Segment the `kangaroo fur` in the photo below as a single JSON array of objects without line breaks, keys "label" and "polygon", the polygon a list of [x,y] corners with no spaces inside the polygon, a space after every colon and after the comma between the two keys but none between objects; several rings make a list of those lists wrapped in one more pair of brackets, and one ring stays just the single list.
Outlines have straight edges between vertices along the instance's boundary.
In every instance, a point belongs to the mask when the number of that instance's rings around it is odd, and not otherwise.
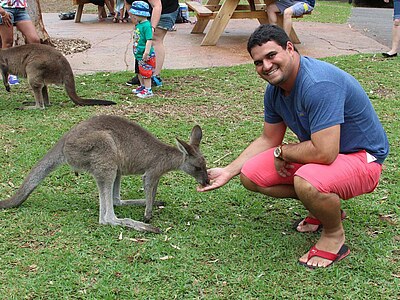
[{"label": "kangaroo fur", "polygon": [[[162,142],[136,123],[122,117],[106,115],[102,115],[91,118],[76,125],[60,139],[32,169],[14,195],[6,200],[0,201],[0,208],[6,208],[17,207],[23,203],[40,183],[54,170],[62,164],[69,164],[76,171],[86,171],[94,177],[99,191],[99,223],[124,226],[141,231],[160,233],[160,229],[149,224],[126,218],[120,219],[116,217],[113,206],[130,205],[145,205],[144,221],[149,222],[152,216],[152,208],[155,203],[155,198],[159,180],[162,175],[173,170],[181,170],[194,177],[198,183],[204,186],[209,184],[205,159],[199,149],[202,133],[201,127],[197,125],[192,128],[189,144],[177,138],[177,147],[170,146]],[[142,174],[145,194],[145,199],[121,200],[120,195],[121,175]]]},{"label": "kangaroo fur", "polygon": [[7,91],[10,92],[10,86],[8,82],[8,75],[11,74],[27,78],[29,84],[33,91],[35,99],[35,106],[24,106],[20,109],[43,109],[50,104],[47,87],[49,84],[64,85],[66,91],[70,99],[77,105],[83,106],[92,105],[113,105],[117,103],[105,100],[89,99],[83,99],[77,95],[76,91],[74,75],[71,67],[67,59],[57,50],[53,47],[41,44],[27,44],[0,50],[0,66],[4,85]]}]

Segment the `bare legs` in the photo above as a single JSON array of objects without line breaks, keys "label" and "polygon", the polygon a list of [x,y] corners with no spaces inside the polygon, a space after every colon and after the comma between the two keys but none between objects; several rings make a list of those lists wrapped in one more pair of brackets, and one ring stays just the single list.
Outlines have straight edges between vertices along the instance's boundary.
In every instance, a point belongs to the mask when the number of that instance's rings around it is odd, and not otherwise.
[{"label": "bare legs", "polygon": [[[287,35],[290,36],[291,31],[292,27],[292,21],[293,11],[290,7],[286,9],[285,8],[283,15],[283,28]],[[267,6],[266,10],[270,24],[276,25],[280,25],[278,23],[277,13],[278,15],[280,12],[279,8],[275,4],[271,4]]]},{"label": "bare legs", "polygon": [[[26,39],[28,44],[36,43],[40,43],[40,39],[33,24],[30,20],[26,21],[22,21],[18,22],[16,26],[19,31],[24,35]],[[10,48],[13,46],[14,42],[14,37],[13,26],[0,25],[0,35],[2,42],[2,47],[3,49]]]},{"label": "bare legs", "polygon": [[392,33],[392,46],[391,50],[386,53],[390,55],[396,54],[400,44],[400,19],[396,19],[393,24]]},{"label": "bare legs", "polygon": [[161,72],[165,58],[165,52],[164,39],[168,31],[157,27],[155,30],[153,38],[153,44],[154,50],[156,54],[156,67],[154,73],[155,76],[159,76]]},{"label": "bare legs", "polygon": [[[294,177],[294,185],[280,185],[264,188],[256,185],[245,176],[241,175],[242,184],[249,190],[258,192],[273,197],[284,198],[288,197],[292,198],[299,199],[311,214],[321,221],[323,228],[321,236],[315,246],[320,250],[337,253],[345,241],[345,235],[341,220],[340,199],[336,194],[331,194],[321,193],[305,180],[297,176]],[[308,261],[308,252],[298,260],[305,263],[308,262],[309,265],[319,267],[327,267],[332,261],[317,257],[313,257]]]}]

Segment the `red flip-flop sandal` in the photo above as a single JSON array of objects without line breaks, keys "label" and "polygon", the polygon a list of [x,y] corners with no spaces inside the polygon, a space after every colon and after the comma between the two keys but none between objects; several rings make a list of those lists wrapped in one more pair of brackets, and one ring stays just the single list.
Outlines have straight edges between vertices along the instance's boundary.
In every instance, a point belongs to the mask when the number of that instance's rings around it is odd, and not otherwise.
[{"label": "red flip-flop sandal", "polygon": [[[317,229],[312,231],[302,231],[302,233],[318,232],[322,229],[323,225],[322,224],[318,219],[307,216],[306,218],[297,220],[292,224],[293,229],[299,232],[301,232],[297,230],[298,225],[303,221],[305,221],[302,223],[307,224],[318,225]],[[342,222],[346,217],[346,215],[345,211],[341,210],[341,218]]]},{"label": "red flip-flop sandal", "polygon": [[299,261],[300,264],[306,267],[311,269],[315,269],[319,267],[316,266],[308,265],[308,261],[313,257],[320,257],[329,260],[333,261],[328,265],[325,267],[328,267],[341,260],[348,256],[350,252],[350,250],[347,245],[342,245],[342,246],[337,254],[317,249],[314,245],[311,249],[310,249],[307,260],[307,262],[301,262]]}]

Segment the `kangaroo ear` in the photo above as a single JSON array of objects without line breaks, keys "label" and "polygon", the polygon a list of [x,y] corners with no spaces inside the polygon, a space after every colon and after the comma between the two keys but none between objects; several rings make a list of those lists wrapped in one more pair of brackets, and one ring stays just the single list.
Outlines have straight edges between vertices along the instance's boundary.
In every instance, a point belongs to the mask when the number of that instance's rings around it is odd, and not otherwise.
[{"label": "kangaroo ear", "polygon": [[190,137],[190,142],[189,142],[191,145],[199,147],[202,137],[202,130],[200,126],[199,125],[195,125],[192,129]]},{"label": "kangaroo ear", "polygon": [[177,138],[176,140],[176,144],[178,147],[179,151],[180,151],[184,154],[189,155],[193,154],[193,150],[192,146],[185,142]]}]

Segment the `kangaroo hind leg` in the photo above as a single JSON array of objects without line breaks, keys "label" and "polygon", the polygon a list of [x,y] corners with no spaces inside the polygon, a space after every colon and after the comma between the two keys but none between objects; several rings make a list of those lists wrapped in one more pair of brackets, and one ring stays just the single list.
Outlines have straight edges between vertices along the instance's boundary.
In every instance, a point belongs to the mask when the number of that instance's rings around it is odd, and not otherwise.
[{"label": "kangaroo hind leg", "polygon": [[[96,181],[99,191],[100,208],[99,211],[99,224],[106,224],[116,226],[122,226],[134,229],[140,231],[146,232],[161,233],[160,229],[148,224],[127,218],[117,218],[115,214],[113,205],[114,191],[115,182],[119,176],[117,175],[117,171],[112,171],[108,169],[104,172],[98,172],[102,174],[101,176],[95,176]],[[103,174],[107,174],[106,176]]]},{"label": "kangaroo hind leg", "polygon": [[[146,206],[146,199],[130,199],[122,200],[120,196],[121,175],[119,174],[116,179],[114,183],[114,187],[113,194],[114,194],[113,199],[114,206]],[[155,206],[165,206],[165,202],[156,200],[153,204]],[[144,177],[143,179],[143,186],[144,184]]]},{"label": "kangaroo hind leg", "polygon": [[40,80],[38,78],[34,78],[30,77],[29,79],[28,77],[29,85],[30,85],[32,89],[34,94],[35,102],[23,102],[24,107],[19,108],[24,110],[31,109],[45,109],[44,99],[43,96],[42,91],[44,87],[44,83]]}]

